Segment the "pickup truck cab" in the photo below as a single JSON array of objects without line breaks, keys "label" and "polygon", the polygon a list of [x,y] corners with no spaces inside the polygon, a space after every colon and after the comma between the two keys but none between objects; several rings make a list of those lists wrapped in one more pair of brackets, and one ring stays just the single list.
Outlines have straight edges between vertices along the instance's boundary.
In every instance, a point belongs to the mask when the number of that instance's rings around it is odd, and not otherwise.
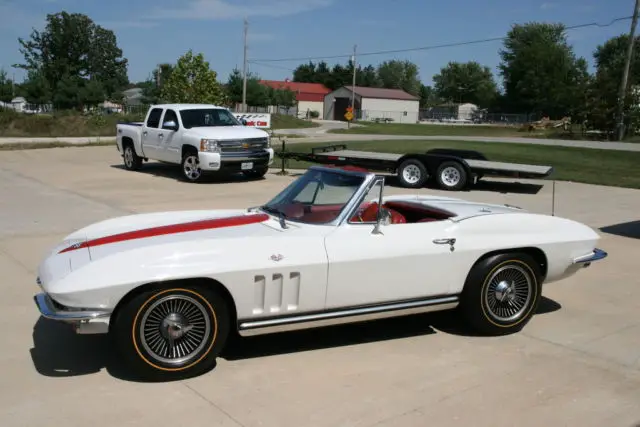
[{"label": "pickup truck cab", "polygon": [[143,123],[118,123],[117,128],[117,147],[123,158],[125,168],[129,170],[141,169],[143,161],[154,160],[166,163],[181,165],[182,175],[187,181],[194,182],[200,181],[204,173],[211,172],[227,173],[242,172],[246,177],[257,178],[265,175],[274,158],[274,151],[270,144],[270,136],[266,131],[247,126],[225,107],[207,104],[165,104],[150,106]]}]

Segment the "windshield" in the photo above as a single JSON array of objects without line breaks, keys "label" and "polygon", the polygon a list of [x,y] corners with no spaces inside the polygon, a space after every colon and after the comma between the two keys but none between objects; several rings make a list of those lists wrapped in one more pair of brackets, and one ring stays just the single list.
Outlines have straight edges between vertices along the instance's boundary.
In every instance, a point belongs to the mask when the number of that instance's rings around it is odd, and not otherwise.
[{"label": "windshield", "polygon": [[219,108],[207,108],[205,109],[185,109],[180,111],[180,114],[184,128],[189,129],[195,127],[208,127],[231,126],[240,126],[242,125],[236,117],[232,113],[225,109]]},{"label": "windshield", "polygon": [[337,218],[365,180],[366,177],[342,173],[338,171],[328,171],[310,170],[292,183],[273,199],[260,208],[264,211],[289,220],[311,224],[318,224],[330,222]]}]

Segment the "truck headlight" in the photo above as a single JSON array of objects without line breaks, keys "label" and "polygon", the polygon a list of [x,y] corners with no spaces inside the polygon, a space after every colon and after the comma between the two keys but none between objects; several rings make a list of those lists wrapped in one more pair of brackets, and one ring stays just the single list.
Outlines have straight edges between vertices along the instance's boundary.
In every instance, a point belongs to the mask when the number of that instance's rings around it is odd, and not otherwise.
[{"label": "truck headlight", "polygon": [[266,148],[271,148],[271,145],[270,136],[267,136],[266,144]]},{"label": "truck headlight", "polygon": [[220,148],[217,140],[205,139],[201,139],[200,144],[200,151],[213,152],[219,152]]}]

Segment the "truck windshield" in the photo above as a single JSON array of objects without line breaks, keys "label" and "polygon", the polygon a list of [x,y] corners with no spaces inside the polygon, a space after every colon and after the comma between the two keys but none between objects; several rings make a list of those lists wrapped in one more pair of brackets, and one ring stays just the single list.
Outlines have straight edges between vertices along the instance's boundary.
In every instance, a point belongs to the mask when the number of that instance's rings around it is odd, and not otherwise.
[{"label": "truck windshield", "polygon": [[216,108],[209,109],[186,109],[179,111],[184,128],[189,129],[195,127],[208,127],[231,126],[240,126],[242,125],[236,117],[226,109]]}]

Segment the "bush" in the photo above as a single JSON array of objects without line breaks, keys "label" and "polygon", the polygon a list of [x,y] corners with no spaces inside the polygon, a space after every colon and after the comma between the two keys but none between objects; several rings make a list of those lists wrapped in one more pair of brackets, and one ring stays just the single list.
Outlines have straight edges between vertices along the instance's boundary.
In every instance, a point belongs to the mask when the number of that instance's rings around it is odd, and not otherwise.
[{"label": "bush", "polygon": [[311,110],[309,114],[311,118],[316,119],[320,116],[320,113],[318,111],[314,110]]}]

